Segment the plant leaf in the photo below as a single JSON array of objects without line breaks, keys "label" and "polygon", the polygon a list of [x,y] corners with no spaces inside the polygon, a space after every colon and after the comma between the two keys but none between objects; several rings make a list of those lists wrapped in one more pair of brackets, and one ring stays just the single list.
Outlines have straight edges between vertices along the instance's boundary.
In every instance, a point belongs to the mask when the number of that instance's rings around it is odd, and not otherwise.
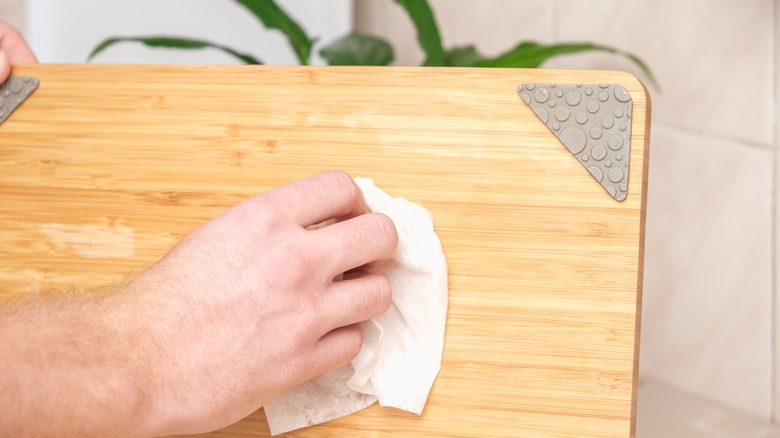
[{"label": "plant leaf", "polygon": [[375,66],[387,66],[393,61],[394,57],[393,50],[389,43],[383,39],[368,35],[353,32],[331,43],[321,50],[321,56],[327,60],[330,65],[352,65]]},{"label": "plant leaf", "polygon": [[301,65],[308,65],[311,50],[314,43],[313,39],[309,38],[301,26],[294,20],[272,0],[237,0],[235,1],[246,8],[262,22],[267,28],[280,30],[287,38],[295,53]]},{"label": "plant leaf", "polygon": [[576,53],[591,50],[596,50],[617,53],[618,49],[587,43],[568,43],[545,45],[539,44],[535,42],[524,41],[512,49],[494,58],[480,61],[477,65],[487,67],[537,68],[545,61],[555,56],[566,54]]},{"label": "plant leaf", "polygon": [[571,54],[589,51],[601,51],[624,56],[638,66],[654,85],[658,87],[657,81],[647,65],[637,56],[612,47],[589,43],[563,43],[544,45],[530,41],[524,41],[512,49],[497,57],[478,61],[475,65],[481,67],[503,67],[526,68],[537,68],[544,62],[553,57],[566,54]]},{"label": "plant leaf", "polygon": [[248,54],[242,53],[228,47],[207,41],[179,37],[157,36],[151,36],[149,37],[112,37],[106,39],[96,46],[88,56],[88,60],[92,59],[97,55],[112,45],[122,42],[139,42],[149,47],[177,48],[178,49],[192,49],[213,48],[218,49],[235,57],[247,64],[262,64],[261,61]]},{"label": "plant leaf", "polygon": [[445,51],[444,65],[451,67],[474,67],[480,61],[484,60],[485,58],[477,52],[475,46],[471,45],[468,46],[458,47]]},{"label": "plant leaf", "polygon": [[445,54],[436,20],[433,12],[427,0],[393,0],[406,10],[413,22],[417,30],[419,43],[427,57],[425,64],[427,66],[443,66],[444,62]]}]

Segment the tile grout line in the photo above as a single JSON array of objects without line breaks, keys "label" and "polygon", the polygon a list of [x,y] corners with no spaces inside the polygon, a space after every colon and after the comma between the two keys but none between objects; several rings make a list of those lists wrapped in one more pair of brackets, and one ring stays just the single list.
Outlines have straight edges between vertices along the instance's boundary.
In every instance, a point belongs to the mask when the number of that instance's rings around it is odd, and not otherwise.
[{"label": "tile grout line", "polygon": [[778,421],[778,393],[780,389],[778,385],[777,367],[778,363],[778,324],[777,317],[780,312],[778,308],[778,299],[777,295],[778,289],[778,274],[777,270],[778,262],[778,228],[777,224],[778,220],[778,207],[777,203],[778,187],[778,152],[774,151],[772,159],[771,206],[770,240],[771,244],[770,253],[771,260],[770,279],[770,331],[770,390],[770,421],[774,423]]},{"label": "tile grout line", "polygon": [[739,145],[762,150],[771,151],[775,151],[774,142],[769,144],[718,134],[713,133],[701,130],[691,129],[658,121],[660,122],[654,122],[653,125],[679,133],[694,136],[723,141],[731,143],[735,143]]},{"label": "tile grout line", "polygon": [[[780,175],[778,175],[780,158],[776,148],[773,158],[773,164],[772,197],[771,201],[772,205],[771,240],[772,244],[771,253],[772,260],[771,275],[771,290],[770,303],[772,311],[771,319],[770,348],[771,353],[770,360],[770,385],[771,389],[770,400],[770,420],[774,423],[778,422],[780,409],[778,403],[780,396],[780,376],[778,376],[778,368],[780,364],[779,337],[778,330],[780,326],[778,319],[780,315],[780,302],[778,298],[778,255],[778,247],[780,243],[778,233],[778,182]],[[780,0],[775,0],[773,4],[772,19],[774,35],[773,42],[773,53],[774,63],[773,68],[774,114],[773,132],[774,146],[780,148],[780,122],[778,122],[778,113],[780,109],[780,58],[780,47],[778,41],[780,37],[780,29],[778,21],[780,17]]]},{"label": "tile grout line", "polygon": [[[716,398],[712,398],[690,391],[680,388],[673,384],[650,377],[645,376],[641,379],[644,383],[644,388],[652,387],[657,390],[660,389],[674,396],[675,399],[684,398],[688,399],[697,405],[704,405],[708,406],[707,412],[715,410],[719,412],[717,416],[721,421],[721,423],[732,423],[736,420],[742,422],[747,420],[757,425],[763,425],[767,424],[766,418],[752,412],[746,411],[727,404]],[[702,412],[698,408],[693,410]]]}]

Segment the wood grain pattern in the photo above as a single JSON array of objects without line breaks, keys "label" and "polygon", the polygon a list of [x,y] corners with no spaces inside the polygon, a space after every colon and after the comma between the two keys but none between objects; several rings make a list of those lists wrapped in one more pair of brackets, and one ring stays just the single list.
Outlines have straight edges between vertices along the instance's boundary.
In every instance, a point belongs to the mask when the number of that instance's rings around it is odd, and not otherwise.
[{"label": "wood grain pattern", "polygon": [[[236,203],[259,192],[325,169],[341,168],[356,176],[371,176],[384,191],[415,201],[431,211],[449,264],[450,302],[443,366],[422,416],[375,407],[330,423],[296,432],[289,436],[392,436],[623,437],[633,435],[646,181],[649,104],[643,85],[632,76],[620,72],[409,68],[352,68],[44,65],[17,68],[14,74],[39,76],[41,87],[0,129],[0,284],[3,298],[70,287],[80,290],[113,282],[144,269],[161,256],[186,233]],[[634,101],[629,192],[626,202],[614,201],[516,95],[517,84],[525,82],[614,83],[626,87]],[[268,435],[261,411],[210,437],[255,437]]]}]

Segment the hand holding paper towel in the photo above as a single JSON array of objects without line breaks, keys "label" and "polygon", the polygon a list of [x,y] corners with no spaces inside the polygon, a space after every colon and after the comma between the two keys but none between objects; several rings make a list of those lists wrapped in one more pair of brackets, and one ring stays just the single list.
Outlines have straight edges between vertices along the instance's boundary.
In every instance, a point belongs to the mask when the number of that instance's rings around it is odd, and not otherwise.
[{"label": "hand holding paper towel", "polygon": [[398,246],[394,257],[374,271],[387,277],[392,288],[393,302],[389,310],[378,318],[363,323],[364,339],[362,348],[351,364],[296,386],[264,407],[271,432],[274,435],[336,419],[363,409],[378,401],[381,406],[394,407],[418,414],[422,411],[441,364],[448,299],[447,268],[440,242],[434,231],[431,215],[423,208],[402,198],[393,198],[375,186],[371,179],[355,178],[362,191],[368,208],[373,212],[387,214],[393,221],[399,234]]}]

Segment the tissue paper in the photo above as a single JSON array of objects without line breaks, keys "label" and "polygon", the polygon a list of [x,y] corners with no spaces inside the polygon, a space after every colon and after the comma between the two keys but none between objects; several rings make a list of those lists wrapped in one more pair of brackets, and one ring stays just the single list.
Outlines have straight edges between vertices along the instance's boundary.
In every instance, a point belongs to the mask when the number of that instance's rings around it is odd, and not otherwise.
[{"label": "tissue paper", "polygon": [[375,186],[371,179],[355,178],[362,191],[367,205],[371,211],[385,214],[393,220],[398,233],[398,246],[394,257],[373,271],[389,278],[393,295],[391,308],[384,314],[363,324],[364,338],[362,349],[351,364],[296,386],[264,407],[272,435],[328,421],[351,414],[378,402],[381,406],[398,408],[417,414],[421,413],[441,364],[448,299],[447,268],[440,242],[434,231],[431,215],[423,208],[402,198],[393,198]]}]

